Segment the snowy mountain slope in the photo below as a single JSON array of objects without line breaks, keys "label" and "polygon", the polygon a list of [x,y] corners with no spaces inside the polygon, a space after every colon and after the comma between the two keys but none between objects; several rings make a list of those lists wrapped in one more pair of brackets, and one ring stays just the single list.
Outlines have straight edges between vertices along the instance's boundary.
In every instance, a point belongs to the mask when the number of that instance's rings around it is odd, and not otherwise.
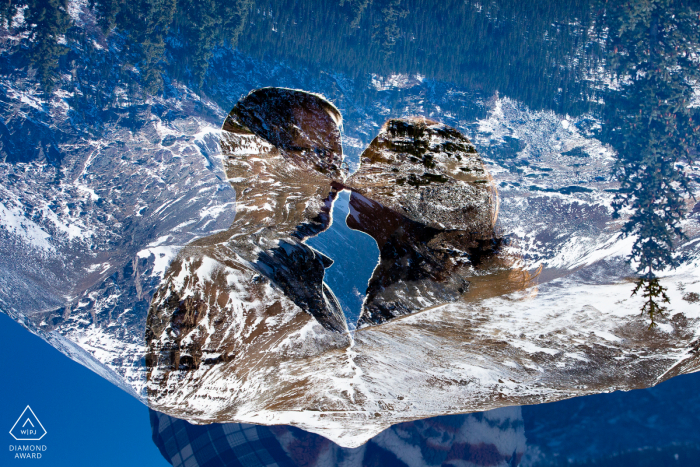
[{"label": "snowy mountain slope", "polygon": [[189,106],[203,105],[201,99],[190,93],[190,102],[179,99],[134,102],[101,115],[102,134],[98,137],[71,121],[70,97],[57,91],[51,99],[43,99],[40,93],[17,89],[19,83],[5,78],[1,100],[6,117],[4,145],[23,145],[38,131],[51,141],[48,146],[57,155],[54,159],[22,152],[24,160],[8,160],[12,152],[0,166],[4,182],[0,187],[1,282],[0,303],[4,311],[27,316],[33,325],[47,332],[54,331],[78,344],[136,386],[143,378],[138,369],[143,355],[143,328],[149,299],[176,250],[194,239],[228,227],[235,215],[235,192],[225,180],[218,156],[219,125],[211,125],[211,105],[203,112],[183,112]]}]

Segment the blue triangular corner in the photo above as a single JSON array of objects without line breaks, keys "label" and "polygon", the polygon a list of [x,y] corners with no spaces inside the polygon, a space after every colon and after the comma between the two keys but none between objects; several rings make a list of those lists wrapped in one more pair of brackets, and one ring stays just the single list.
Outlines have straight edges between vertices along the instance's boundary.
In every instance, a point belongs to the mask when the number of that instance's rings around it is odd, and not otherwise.
[{"label": "blue triangular corner", "polygon": [[18,441],[37,441],[43,438],[47,433],[45,429],[30,407],[31,406],[27,406],[15,423],[9,433]]}]

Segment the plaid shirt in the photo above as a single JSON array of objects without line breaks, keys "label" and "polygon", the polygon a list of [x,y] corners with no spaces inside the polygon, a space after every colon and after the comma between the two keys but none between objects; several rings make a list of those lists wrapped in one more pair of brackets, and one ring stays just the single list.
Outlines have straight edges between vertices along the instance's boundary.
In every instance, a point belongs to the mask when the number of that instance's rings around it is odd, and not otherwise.
[{"label": "plaid shirt", "polygon": [[226,424],[196,425],[150,410],[150,415],[154,442],[165,458],[175,467],[220,467],[224,466],[239,467],[294,467],[295,465],[286,454],[278,441],[267,427],[258,425],[230,423]]}]

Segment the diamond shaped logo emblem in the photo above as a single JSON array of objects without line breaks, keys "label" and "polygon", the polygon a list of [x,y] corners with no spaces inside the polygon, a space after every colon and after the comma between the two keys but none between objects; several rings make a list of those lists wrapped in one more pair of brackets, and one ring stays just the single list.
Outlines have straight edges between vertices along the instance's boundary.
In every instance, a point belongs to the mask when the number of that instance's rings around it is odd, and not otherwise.
[{"label": "diamond shaped logo emblem", "polygon": [[42,439],[46,434],[46,430],[29,406],[27,406],[13,426],[9,433],[18,441],[37,441]]}]

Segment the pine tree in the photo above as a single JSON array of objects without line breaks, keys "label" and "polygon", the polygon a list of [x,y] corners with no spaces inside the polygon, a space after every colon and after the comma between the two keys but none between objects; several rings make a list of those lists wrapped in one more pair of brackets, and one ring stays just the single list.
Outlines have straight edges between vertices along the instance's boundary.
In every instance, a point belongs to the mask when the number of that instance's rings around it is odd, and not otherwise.
[{"label": "pine tree", "polygon": [[602,10],[599,26],[608,38],[607,59],[612,71],[611,77],[621,83],[618,90],[612,89],[606,93],[601,138],[617,149],[618,157],[613,171],[621,185],[614,201],[614,217],[619,218],[623,210],[631,208],[632,214],[622,227],[622,234],[636,236],[630,258],[636,265],[640,277],[634,290],[635,295],[643,286],[646,299],[644,309],[655,326],[655,315],[663,314],[665,308],[655,301],[660,296],[662,304],[669,302],[664,289],[654,274],[680,264],[674,248],[677,241],[685,237],[681,224],[685,214],[685,197],[691,195],[688,175],[678,167],[683,163],[690,164],[696,163],[700,117],[697,110],[688,106],[694,92],[693,86],[700,78],[700,71],[696,62],[700,48],[699,6],[672,0],[632,0]]},{"label": "pine tree", "polygon": [[28,0],[25,12],[25,30],[30,34],[27,40],[28,56],[31,67],[35,69],[43,90],[47,95],[53,89],[59,58],[67,52],[65,35],[70,23],[70,18],[67,12],[67,5],[66,0]]}]

